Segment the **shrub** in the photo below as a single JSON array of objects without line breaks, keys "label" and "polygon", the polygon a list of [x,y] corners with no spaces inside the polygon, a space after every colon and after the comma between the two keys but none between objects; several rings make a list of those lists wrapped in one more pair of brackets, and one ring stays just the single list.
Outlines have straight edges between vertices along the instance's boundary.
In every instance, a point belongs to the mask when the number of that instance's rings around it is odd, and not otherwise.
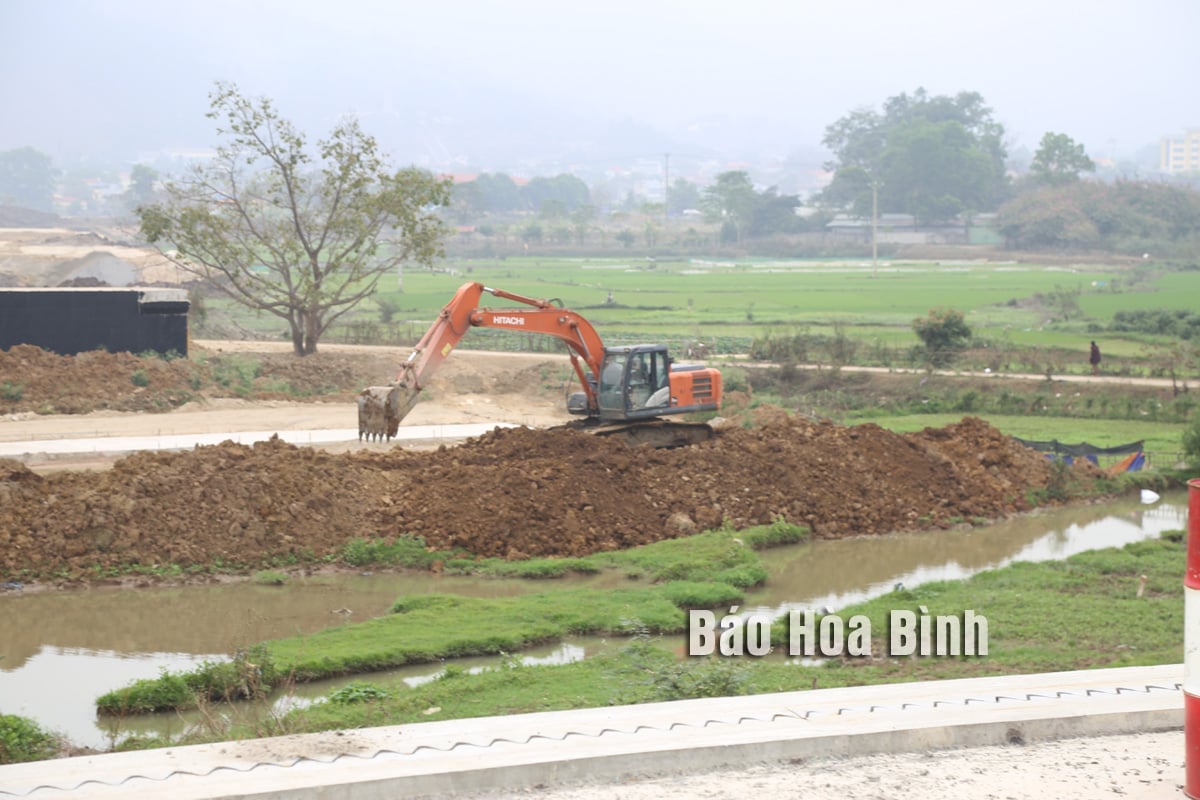
[{"label": "shrub", "polygon": [[378,294],[375,297],[375,301],[378,308],[380,320],[383,324],[388,324],[392,322],[396,314],[402,310],[402,305],[398,297],[388,295]]},{"label": "shrub", "polygon": [[750,547],[756,550],[808,541],[810,531],[807,528],[790,523],[782,516],[777,516],[769,526],[757,526],[741,531],[739,537]]},{"label": "shrub", "polygon": [[165,673],[158,678],[139,680],[124,688],[109,692],[97,699],[97,708],[102,714],[119,715],[131,713],[145,713],[182,708],[191,708],[196,706],[195,695],[182,675]]},{"label": "shrub", "polygon": [[371,683],[356,681],[345,685],[331,693],[329,698],[330,702],[341,705],[345,705],[383,700],[391,696],[388,691]]},{"label": "shrub", "polygon": [[272,658],[265,646],[260,644],[237,652],[230,662],[204,662],[194,671],[184,674],[177,674],[164,671],[160,678],[139,680],[126,687],[106,694],[97,699],[97,707],[101,714],[118,715],[193,708],[197,707],[199,697],[205,697],[211,700],[260,699],[270,692],[279,675]]},{"label": "shrub", "polygon": [[1184,430],[1182,436],[1182,450],[1190,468],[1200,469],[1200,416],[1196,416]]},{"label": "shrub", "polygon": [[419,537],[401,536],[391,541],[382,538],[374,539],[356,538],[351,540],[344,545],[339,557],[342,562],[351,566],[359,567],[375,564],[382,564],[415,568],[427,568],[442,556],[427,551],[424,541]]},{"label": "shrub", "polygon": [[671,581],[662,585],[663,595],[673,604],[681,608],[715,608],[741,599],[742,591],[729,584],[713,582],[683,581]]},{"label": "shrub", "polygon": [[0,714],[0,765],[42,760],[53,757],[57,752],[59,745],[58,737],[40,728],[34,721],[15,715]]},{"label": "shrub", "polygon": [[276,586],[283,586],[287,581],[287,575],[281,572],[273,570],[262,570],[254,574],[253,581],[257,585]]},{"label": "shrub", "polygon": [[236,391],[246,392],[251,388],[253,380],[261,375],[262,365],[257,359],[234,356],[227,356],[212,360],[212,370],[213,380],[222,387]]},{"label": "shrub", "polygon": [[632,685],[624,686],[621,695],[616,698],[616,702],[637,702],[642,703],[716,697],[727,697],[746,694],[751,669],[742,659],[707,658],[678,661],[665,657],[646,636],[639,634],[624,649],[623,656],[632,668],[631,673],[637,676]]},{"label": "shrub", "polygon": [[971,331],[962,312],[947,308],[932,309],[926,318],[916,318],[911,325],[924,345],[927,359],[933,366],[943,366],[950,363],[957,353],[965,349],[971,340]]}]

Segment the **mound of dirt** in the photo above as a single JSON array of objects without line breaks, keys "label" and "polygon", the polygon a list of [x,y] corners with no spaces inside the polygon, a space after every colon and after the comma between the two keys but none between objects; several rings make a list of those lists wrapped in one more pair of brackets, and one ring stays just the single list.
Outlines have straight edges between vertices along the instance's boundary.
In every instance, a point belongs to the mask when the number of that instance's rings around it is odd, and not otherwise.
[{"label": "mound of dirt", "polygon": [[364,367],[363,358],[353,359],[340,354],[318,353],[302,358],[280,352],[250,355],[197,352],[189,359],[166,359],[97,350],[70,356],[59,355],[31,345],[20,345],[0,352],[0,413],[80,414],[98,410],[165,412],[196,399],[238,397],[271,400],[317,399],[350,403],[372,373],[390,377],[386,371]]},{"label": "mound of dirt", "polygon": [[15,461],[0,461],[0,576],[87,574],[90,569],[128,565],[260,565],[274,558],[325,556],[355,538],[419,536],[433,549],[461,548],[484,557],[573,556],[634,546],[726,523],[739,527],[784,519],[809,526],[817,537],[832,538],[926,528],[979,518],[996,518],[1027,509],[1026,491],[1046,487],[1056,478],[1045,460],[978,419],[912,435],[896,435],[872,424],[848,428],[782,416],[758,428],[727,430],[703,445],[675,450],[639,448],[569,430],[500,429],[457,447],[419,454],[399,449],[336,454],[288,445],[276,439],[250,447],[228,443],[181,453],[141,453],[122,460],[107,472],[63,472],[40,477]]},{"label": "mound of dirt", "polygon": [[182,404],[193,398],[192,381],[195,365],[185,360],[144,359],[127,353],[110,353],[106,351],[92,351],[73,356],[61,356],[32,345],[19,345],[7,350],[0,350],[0,374],[4,379],[0,393],[0,414],[23,412],[76,414],[101,409],[132,411],[166,410]]}]

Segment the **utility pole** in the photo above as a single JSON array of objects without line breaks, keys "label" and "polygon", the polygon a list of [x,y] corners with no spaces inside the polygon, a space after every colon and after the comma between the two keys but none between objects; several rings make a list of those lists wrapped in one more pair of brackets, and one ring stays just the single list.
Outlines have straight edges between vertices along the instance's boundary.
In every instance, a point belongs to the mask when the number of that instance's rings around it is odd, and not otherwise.
[{"label": "utility pole", "polygon": [[873,277],[877,277],[877,198],[878,182],[872,179],[872,223],[871,232]]},{"label": "utility pole", "polygon": [[664,153],[664,215],[663,219],[664,223],[664,239],[665,239],[669,216],[669,153]]}]

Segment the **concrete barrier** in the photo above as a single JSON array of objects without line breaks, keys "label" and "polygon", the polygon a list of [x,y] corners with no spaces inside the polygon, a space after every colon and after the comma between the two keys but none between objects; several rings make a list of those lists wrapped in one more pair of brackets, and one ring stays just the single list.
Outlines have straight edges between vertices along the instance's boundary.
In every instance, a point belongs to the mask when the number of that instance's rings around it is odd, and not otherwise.
[{"label": "concrete barrier", "polygon": [[1183,688],[1185,711],[1185,792],[1189,798],[1200,798],[1200,479],[1193,479],[1188,482],[1189,497],[1188,518],[1187,566],[1185,577],[1185,671]]},{"label": "concrete barrier", "polygon": [[1182,664],[827,689],[444,721],[82,757],[0,767],[0,800],[43,800],[171,798],[175,800],[388,800],[399,797],[443,797],[577,783],[615,782],[634,776],[658,776],[794,760],[1050,741],[1065,738],[1179,730],[1183,727]]}]

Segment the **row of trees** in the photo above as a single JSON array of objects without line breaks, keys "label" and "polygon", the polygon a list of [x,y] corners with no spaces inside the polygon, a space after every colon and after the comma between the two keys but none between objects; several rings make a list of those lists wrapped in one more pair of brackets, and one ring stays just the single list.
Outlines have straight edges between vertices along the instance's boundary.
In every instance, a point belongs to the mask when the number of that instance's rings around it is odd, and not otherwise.
[{"label": "row of trees", "polygon": [[1193,252],[1200,241],[1200,192],[1179,186],[1139,181],[1119,181],[1112,183],[1074,181],[1037,187],[1024,192],[1001,208],[998,217],[998,227],[1010,246],[1019,249],[1039,249],[1106,250],[1136,255],[1146,252],[1165,254]]},{"label": "row of trees", "polygon": [[159,175],[150,166],[136,164],[131,170],[129,187],[104,208],[95,207],[86,174],[64,174],[55,167],[49,156],[31,147],[25,147],[0,152],[0,203],[48,213],[55,210],[55,194],[61,191],[75,196],[72,202],[73,210],[88,212],[127,212],[154,199],[154,187]]},{"label": "row of trees", "polygon": [[[708,221],[723,223],[722,240],[728,243],[741,242],[747,238],[804,230],[804,221],[795,212],[803,203],[797,195],[780,194],[776,186],[758,191],[747,171],[730,171],[717,175],[712,184],[702,189],[686,179],[676,179],[668,193],[669,210],[674,216],[693,210],[703,210]],[[483,173],[473,180],[454,185],[452,207],[459,221],[477,220],[482,217],[533,213],[545,220],[570,220],[578,233],[584,232],[599,217],[599,209],[587,185],[576,176],[562,174],[549,178],[537,177],[522,185],[504,173]],[[637,212],[658,218],[663,212],[663,204],[640,201],[631,194],[612,209],[613,213]]]},{"label": "row of trees", "polygon": [[885,101],[882,113],[869,109],[856,110],[827,127],[823,143],[835,157],[827,166],[834,176],[819,198],[824,205],[853,208],[860,216],[870,216],[875,210],[910,214],[924,222],[943,220],[967,210],[981,211],[995,208],[1003,197],[1006,185],[1004,131],[978,93],[964,92],[952,97],[931,95],[919,88],[913,95],[900,94]]},{"label": "row of trees", "polygon": [[[702,211],[707,221],[721,224],[721,242],[740,243],[748,238],[799,232],[810,226],[797,212],[803,203],[797,195],[781,194],[776,186],[758,191],[747,171],[730,171],[717,175],[713,183],[703,189],[684,179],[676,179],[668,196],[671,210],[675,215],[692,210]],[[484,173],[474,180],[454,186],[452,205],[460,220],[517,212],[534,213],[543,220],[557,222],[555,229],[562,231],[569,225],[575,234],[565,239],[584,243],[599,216],[599,208],[592,202],[588,187],[577,177],[565,174],[550,178],[535,178],[521,186],[507,175]],[[653,218],[662,217],[663,204],[639,202],[632,195],[611,213],[637,212]],[[530,223],[530,227],[541,228],[537,223]]]},{"label": "row of trees", "polygon": [[591,203],[589,187],[575,175],[563,174],[552,177],[536,177],[521,185],[505,173],[483,173],[473,180],[455,186],[453,192],[453,204],[456,211],[464,216],[477,216],[518,212],[533,212],[554,218],[566,216]]},{"label": "row of trees", "polygon": [[834,176],[817,201],[830,208],[850,209],[861,216],[887,212],[906,213],[925,223],[946,220],[963,213],[993,211],[1020,190],[1067,185],[1078,182],[1083,173],[1095,172],[1095,165],[1082,146],[1065,134],[1048,132],[1042,138],[1026,178],[1014,186],[1007,173],[1003,126],[995,120],[980,94],[966,91],[954,96],[931,96],[920,88],[910,96],[902,93],[885,101],[882,113],[869,109],[856,110],[827,127],[823,142],[835,156],[826,166]]},{"label": "row of trees", "polygon": [[4,203],[43,212],[52,212],[57,176],[50,157],[29,146],[0,153],[0,203]]},{"label": "row of trees", "polygon": [[[808,222],[796,213],[803,201],[774,187],[757,189],[747,171],[722,172],[706,188],[677,178],[668,194],[669,212],[673,214],[700,208],[709,222],[720,223],[723,244],[743,244],[750,239],[819,228],[835,212],[849,211],[862,217],[891,212],[909,213],[922,223],[940,222],[960,215],[1001,209],[1004,234],[1012,247],[1099,247],[1161,236],[1190,237],[1195,230],[1194,195],[1181,188],[1157,190],[1147,187],[1137,199],[1128,185],[1116,189],[1094,185],[1080,186],[1080,177],[1096,168],[1082,146],[1063,133],[1045,133],[1026,177],[1012,183],[1005,171],[1004,131],[979,93],[963,92],[953,96],[933,96],[922,89],[886,99],[881,110],[857,109],[828,126],[823,141],[835,157],[827,164],[833,180],[813,201],[820,211]],[[582,243],[601,210],[585,182],[567,173],[520,183],[504,173],[485,173],[452,187],[452,213],[459,222],[477,222],[489,215],[534,213],[548,221],[569,220]],[[0,201],[50,211],[56,173],[48,157],[29,147],[0,154]],[[134,166],[131,185],[117,205],[130,209],[152,202],[157,174],[144,164]],[[621,204],[603,206],[659,216],[663,205],[640,203],[631,195]],[[1185,207],[1185,219],[1162,222],[1162,206]],[[1156,190],[1173,194],[1166,204],[1150,197]]]},{"label": "row of trees", "polygon": [[[908,213],[923,223],[945,221],[958,215],[996,210],[1013,197],[1043,188],[1070,186],[1096,167],[1081,145],[1062,133],[1047,132],[1042,138],[1027,176],[1014,184],[1006,171],[1005,131],[979,93],[963,92],[953,96],[934,96],[921,89],[886,99],[881,110],[857,109],[827,127],[823,141],[834,156],[827,166],[833,178],[814,203],[827,214],[846,210],[863,217],[889,212]],[[675,215],[692,208],[704,211],[709,221],[723,224],[722,241],[739,244],[750,238],[802,231],[806,225],[796,213],[803,201],[774,187],[759,190],[745,170],[719,174],[704,188],[678,178],[667,193],[668,211]],[[461,219],[518,212],[535,213],[547,219],[562,219],[598,205],[581,179],[568,175],[534,179],[521,186],[505,173],[486,174],[454,188],[454,205]],[[637,202],[631,195],[619,208],[632,211]],[[640,206],[645,213],[660,214],[663,206]]]},{"label": "row of trees", "polygon": [[848,210],[864,217],[887,212],[911,213],[918,222],[929,223],[981,212],[998,211],[998,229],[1012,249],[1102,249],[1133,254],[1151,251],[1168,256],[1193,253],[1200,240],[1200,192],[1181,184],[1123,180],[1112,182],[1085,181],[1081,178],[1097,169],[1083,146],[1064,133],[1048,132],[1042,137],[1027,174],[1013,181],[1007,173],[1003,129],[978,93],[966,92],[953,96],[930,96],[921,88],[911,95],[901,94],[886,100],[881,113],[870,109],[856,110],[828,127],[823,141],[835,157],[827,166],[834,176],[817,201],[828,209]]},{"label": "row of trees", "polygon": [[721,239],[723,243],[741,243],[747,238],[783,233],[794,233],[805,229],[807,222],[795,212],[802,204],[797,196],[780,194],[776,186],[760,192],[756,190],[748,173],[744,171],[729,171],[716,176],[714,183],[705,188],[701,201],[701,207],[710,221],[720,221],[722,225]]}]

